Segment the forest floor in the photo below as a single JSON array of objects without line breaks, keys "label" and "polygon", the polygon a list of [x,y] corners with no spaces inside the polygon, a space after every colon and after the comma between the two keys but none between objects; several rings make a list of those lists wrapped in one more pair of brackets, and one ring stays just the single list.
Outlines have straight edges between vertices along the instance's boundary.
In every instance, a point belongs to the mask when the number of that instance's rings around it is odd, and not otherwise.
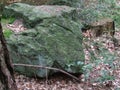
[{"label": "forest floor", "polygon": [[[23,75],[15,74],[16,81],[18,88],[18,90],[120,90],[120,71],[119,58],[117,59],[113,62],[116,66],[117,68],[113,70],[110,69],[110,66],[106,64],[105,66],[105,64],[101,64],[96,67],[95,66],[93,70],[92,70],[90,75],[89,76],[87,80],[84,80],[84,75],[79,75],[79,77],[77,77],[81,80],[80,83],[77,82],[73,79],[66,75],[62,74],[58,74],[51,76],[48,80],[46,77],[46,79],[30,78]],[[113,80],[104,81],[103,83],[95,82],[91,82],[91,79],[97,78],[98,75],[96,74],[97,72],[101,73],[97,70],[99,70],[107,68],[107,70],[111,70],[112,73],[113,74],[114,74],[115,79]],[[117,49],[116,51],[119,56],[120,49]],[[119,37],[120,36],[120,32],[116,32],[119,33]]]},{"label": "forest floor", "polygon": [[[97,49],[101,49],[101,47],[92,46],[94,45],[90,41],[97,42],[101,43],[103,47],[107,49],[110,53],[110,55],[115,55],[116,57],[112,62],[115,67],[114,70],[110,65],[108,60],[107,63],[103,63],[106,62],[100,56],[101,60],[99,64],[94,66],[91,71],[88,71],[89,74],[86,80],[84,74],[80,75],[78,75],[78,77],[80,80],[80,82],[75,81],[74,79],[64,74],[60,73],[56,73],[56,74],[51,76],[48,78],[43,79],[37,78],[27,77],[24,75],[19,74],[17,73],[15,74],[15,78],[18,89],[19,90],[120,90],[120,54],[120,43],[119,45],[120,39],[120,33],[119,29],[116,29],[115,35],[114,35],[117,41],[117,46],[115,46],[111,38],[111,37],[102,36],[97,38],[90,38],[90,32],[83,33],[83,34],[88,41],[84,41],[84,43],[88,45],[91,48],[86,48],[84,49],[85,53],[85,59],[86,57],[85,64],[87,65],[91,65],[90,56],[90,52],[88,51],[92,50],[94,53],[95,54]],[[7,27],[16,33],[22,31],[27,29],[22,25],[21,21],[16,21],[12,24],[8,24]],[[112,78],[108,76],[104,76],[102,77],[100,73],[101,70],[105,70],[109,71],[109,74],[110,76],[114,76],[114,78],[113,80],[109,79]],[[95,81],[93,80],[99,79],[97,78],[101,77],[105,79],[101,82]],[[108,79],[106,80],[106,78],[110,78]]]},{"label": "forest floor", "polygon": [[[78,82],[72,78],[66,75],[61,73],[56,73],[58,74],[53,75],[48,78],[41,79],[36,77],[36,78],[31,77],[31,78],[21,74],[15,73],[15,79],[18,89],[19,90],[120,90],[120,42],[120,29],[117,29],[116,27],[115,37],[118,42],[118,44],[116,47],[110,37],[104,37],[104,36],[92,39],[91,37],[90,39],[90,33],[87,32],[82,34],[85,35],[87,37],[88,41],[89,42],[85,43],[86,45],[90,47],[88,51],[86,48],[84,49],[86,60],[85,58],[85,63],[86,65],[93,65],[92,61],[90,61],[90,51],[92,50],[94,53],[95,54],[97,49],[101,49],[101,47],[94,47],[91,41],[94,42],[98,42],[102,44],[102,46],[108,50],[111,54],[112,55],[116,56],[117,57],[113,60],[112,65],[114,65],[114,69],[109,63],[111,62],[107,61],[108,62],[104,63],[105,62],[101,56],[100,58],[102,59],[98,61],[101,62],[97,65],[94,65],[91,71],[88,71],[89,74],[87,78],[85,78],[85,74],[79,75],[78,76],[79,80],[80,78],[80,82]],[[12,30],[13,32],[18,33],[18,32],[26,30],[26,29],[21,22],[22,21],[17,21],[12,24],[8,24],[4,27],[6,28],[6,27]],[[95,80],[100,77],[101,77],[100,72],[101,74],[101,70],[105,70],[109,72],[110,76],[114,76],[114,79],[106,80],[106,79],[107,78],[112,78],[108,76],[107,75],[101,78],[105,79],[105,80],[101,81],[93,81]],[[118,0],[118,3],[116,4],[120,5],[120,0]],[[90,70],[91,66],[89,68]]]}]

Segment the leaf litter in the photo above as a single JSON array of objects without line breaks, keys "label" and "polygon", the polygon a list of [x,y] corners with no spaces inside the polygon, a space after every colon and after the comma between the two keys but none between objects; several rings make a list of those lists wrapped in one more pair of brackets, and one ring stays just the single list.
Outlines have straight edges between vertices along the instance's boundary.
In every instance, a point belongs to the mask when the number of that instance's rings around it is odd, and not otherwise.
[{"label": "leaf litter", "polygon": [[[120,31],[116,31],[114,36],[118,42],[116,46],[114,41],[113,43],[112,37],[110,37],[106,35],[100,36],[102,37],[91,38],[92,34],[92,33],[88,31],[83,33],[84,38],[83,42],[85,56],[85,61],[86,67],[85,69],[86,73],[78,76],[80,79],[81,80],[80,83],[76,82],[75,80],[71,78],[66,75],[62,74],[58,74],[54,75],[49,78],[42,79],[38,78],[28,77],[27,76],[16,73],[15,74],[15,79],[18,89],[19,90],[119,90],[120,88],[120,50],[119,46],[120,48]],[[14,32],[17,33],[22,31],[27,30],[23,25],[22,20],[16,20],[13,24],[9,24],[6,26]],[[101,49],[109,51],[105,54],[115,55],[116,57],[112,62],[106,61],[105,63],[104,55],[105,53]],[[112,58],[107,57],[107,61],[108,60]],[[102,52],[103,55],[99,54]],[[95,59],[100,59],[96,61],[95,60]],[[95,62],[97,63],[94,63]]]}]

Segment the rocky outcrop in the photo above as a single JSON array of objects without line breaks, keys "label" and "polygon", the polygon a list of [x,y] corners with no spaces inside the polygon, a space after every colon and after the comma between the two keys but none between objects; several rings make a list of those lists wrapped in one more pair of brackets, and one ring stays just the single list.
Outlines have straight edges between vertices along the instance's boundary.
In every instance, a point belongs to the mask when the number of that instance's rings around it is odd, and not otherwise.
[{"label": "rocky outcrop", "polygon": [[91,24],[91,26],[92,32],[94,37],[97,37],[102,35],[105,34],[109,35],[114,36],[115,32],[115,24],[113,20],[109,18],[105,18],[100,20],[99,20]]},{"label": "rocky outcrop", "polygon": [[[8,4],[18,2],[29,4],[34,5],[46,5],[44,4],[51,5],[49,4],[54,5],[66,5],[70,6],[77,7],[81,4],[79,3],[86,2],[86,0],[9,0],[8,3]],[[87,2],[89,2],[88,0]]]},{"label": "rocky outcrop", "polygon": [[82,0],[49,0],[45,3],[47,4],[54,5],[65,5],[73,7],[80,7],[81,3],[84,3],[86,1]]},{"label": "rocky outcrop", "polygon": [[35,6],[31,6],[27,4],[17,3],[16,4],[12,4],[9,6],[5,8],[4,12],[4,16],[11,17],[13,16],[18,18],[18,17],[22,18],[21,17],[24,19],[25,23],[26,24],[30,26],[31,27],[33,27],[38,23],[42,22],[43,19],[58,17],[61,17],[59,16],[64,17],[62,16],[72,18],[75,20],[75,17],[77,21],[78,20],[77,15],[76,9],[71,7],[65,6],[51,5],[53,6],[49,5]]},{"label": "rocky outcrop", "polygon": [[[84,55],[82,45],[82,38],[81,25],[77,18],[74,18],[73,13],[74,11],[74,15],[77,15],[76,10],[77,9],[66,6],[31,6],[26,4],[16,3],[6,7],[6,10],[10,15],[11,11],[13,16],[18,16],[24,19],[25,23],[30,29],[24,31],[13,35],[7,40],[8,45],[10,52],[11,57],[14,63],[20,63],[36,65],[41,65],[45,67],[53,67],[65,70],[66,71],[72,73],[80,73],[82,72],[82,68],[84,64]],[[36,68],[24,67],[19,66],[15,67],[15,70],[23,74],[30,76],[46,77],[46,69]],[[56,71],[47,70],[48,76]]]},{"label": "rocky outcrop", "polygon": [[99,37],[105,34],[108,36],[110,36],[114,37],[115,31],[115,25],[114,21],[110,18],[103,18],[105,19],[100,19],[90,24],[86,25],[87,26],[82,29],[84,33],[84,31],[89,31],[92,35],[90,36],[95,37]]}]

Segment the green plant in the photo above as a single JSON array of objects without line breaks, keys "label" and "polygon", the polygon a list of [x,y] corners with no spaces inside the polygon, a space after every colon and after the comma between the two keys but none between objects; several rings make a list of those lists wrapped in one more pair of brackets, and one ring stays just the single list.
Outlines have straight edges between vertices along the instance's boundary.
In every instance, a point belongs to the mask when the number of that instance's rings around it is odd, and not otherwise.
[{"label": "green plant", "polygon": [[12,24],[15,20],[15,18],[11,17],[9,18],[2,18],[1,21],[3,24]]},{"label": "green plant", "polygon": [[5,26],[7,25],[5,24],[12,24],[15,20],[16,19],[12,17],[10,18],[2,18],[1,20],[4,32],[3,30],[3,32],[5,37],[7,38],[11,37],[10,36],[13,32]]},{"label": "green plant", "polygon": [[115,22],[116,27],[120,27],[120,21],[119,23],[120,19],[120,12],[119,14],[120,10],[120,7],[115,3],[117,3],[116,0],[98,0],[98,4],[95,5],[95,7],[98,13],[99,13],[98,16],[100,18],[108,18],[108,17],[113,19]]},{"label": "green plant", "polygon": [[7,38],[11,37],[9,36],[13,34],[13,32],[11,30],[7,29],[5,31],[4,29],[4,33],[3,31],[5,37]]},{"label": "green plant", "polygon": [[[83,67],[83,68],[85,79],[86,80],[90,79],[91,82],[98,82],[102,83],[110,80],[114,80],[114,74],[110,72],[113,71],[114,71],[115,68],[114,63],[113,63],[116,58],[116,56],[115,55],[110,53],[107,49],[101,49],[100,53],[99,54],[97,58],[96,56],[96,60],[92,61],[94,60],[91,61]],[[98,73],[95,75],[98,76],[94,78],[90,78],[92,74],[92,72]],[[106,69],[107,66],[111,68],[110,69]],[[99,68],[97,71],[98,66]],[[90,55],[93,56],[93,55],[94,54]],[[102,58],[103,59],[100,58],[101,56]]]},{"label": "green plant", "polygon": [[[99,36],[99,40],[95,39],[96,38],[92,39],[94,38],[89,39],[86,37],[84,37],[84,45],[85,51],[89,51],[87,53],[85,52],[88,57],[87,56],[86,62],[87,62],[85,66],[83,67],[84,77],[86,78],[83,78],[87,81],[89,80],[91,82],[98,82],[102,84],[104,82],[111,81],[115,79],[114,76],[114,72],[117,67],[115,66],[114,62],[116,62],[116,57],[117,57],[115,52],[113,50],[112,54],[109,50],[109,48],[105,47],[103,41],[103,40],[105,41],[106,39],[102,37],[100,38]],[[107,39],[108,41],[108,38]]]}]

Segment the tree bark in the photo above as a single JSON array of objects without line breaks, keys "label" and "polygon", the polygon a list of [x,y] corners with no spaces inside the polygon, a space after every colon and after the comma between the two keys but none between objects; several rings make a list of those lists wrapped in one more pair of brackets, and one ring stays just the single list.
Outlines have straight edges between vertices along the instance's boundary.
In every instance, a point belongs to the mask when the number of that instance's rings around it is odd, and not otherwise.
[{"label": "tree bark", "polygon": [[10,60],[9,54],[6,43],[3,33],[1,22],[1,17],[0,20],[0,90],[17,90],[17,87],[15,83],[14,74],[13,68]]}]

